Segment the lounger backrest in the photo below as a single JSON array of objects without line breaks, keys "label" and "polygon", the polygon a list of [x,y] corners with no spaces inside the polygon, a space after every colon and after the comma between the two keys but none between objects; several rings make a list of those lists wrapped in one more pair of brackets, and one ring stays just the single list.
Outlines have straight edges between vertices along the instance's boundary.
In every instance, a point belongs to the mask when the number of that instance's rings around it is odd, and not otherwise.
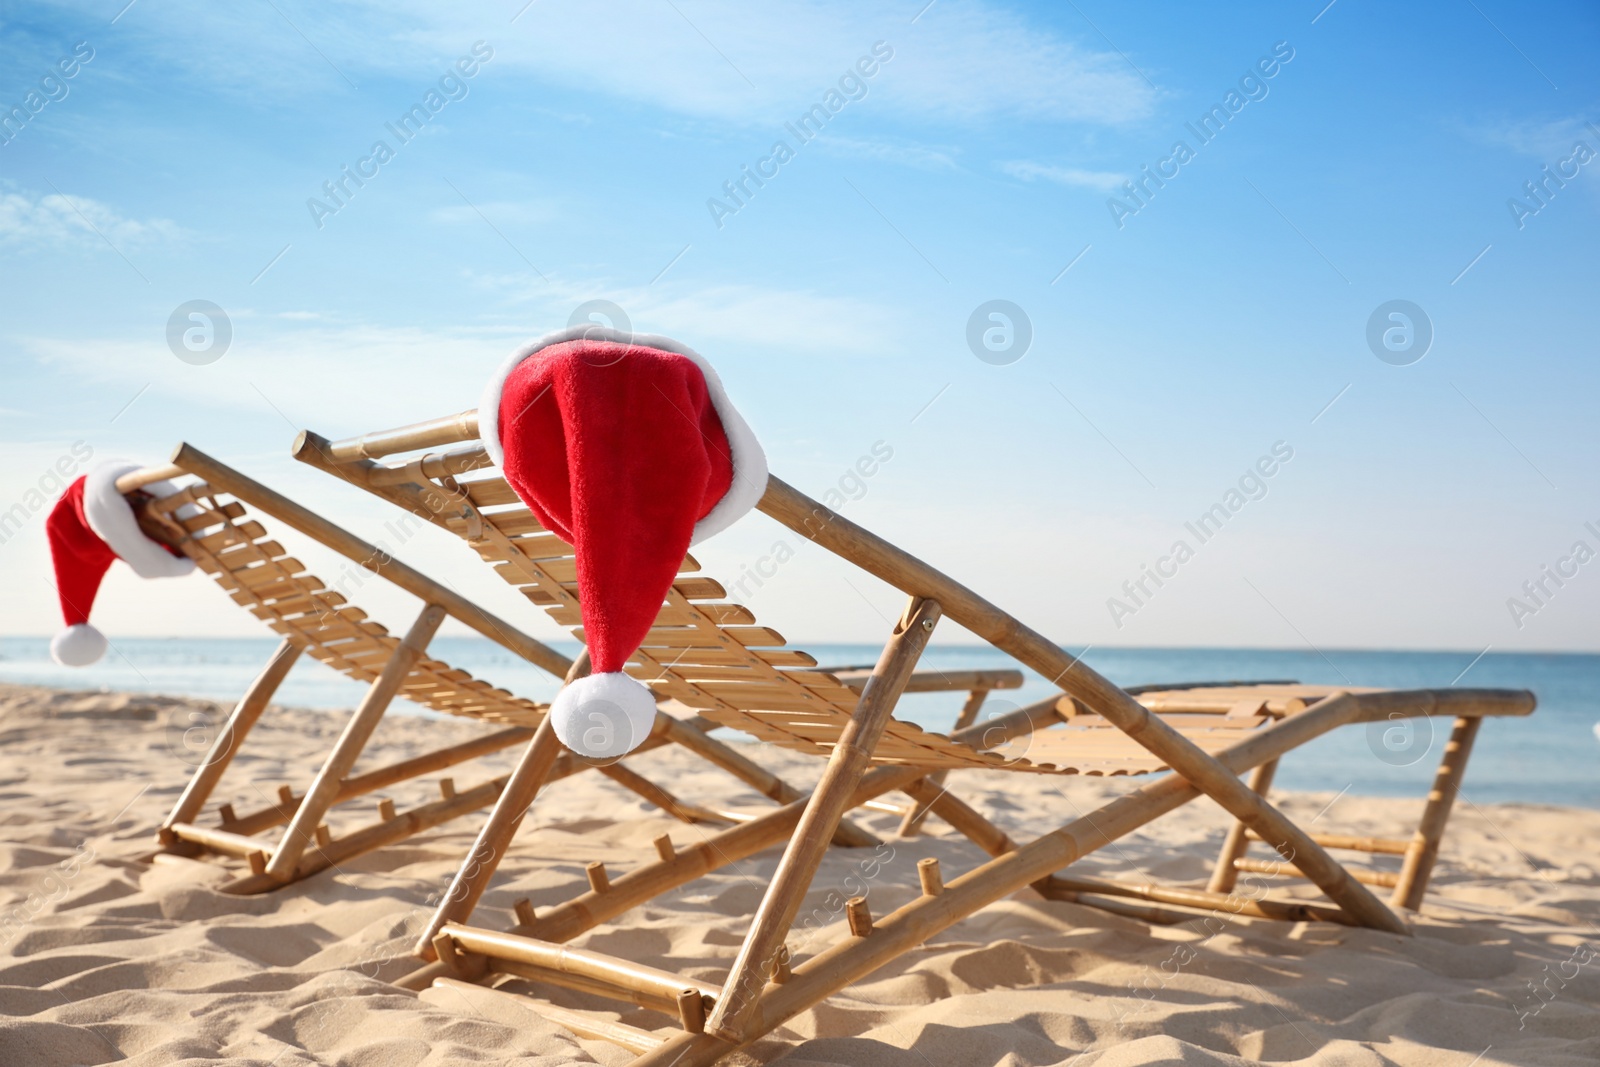
[{"label": "lounger backrest", "polygon": [[[626,670],[665,698],[674,700],[719,724],[790,749],[828,756],[855,708],[858,694],[804,651],[787,647],[782,634],[759,624],[747,606],[726,602],[726,589],[687,556],[652,628]],[[391,455],[386,464],[425,480],[429,469],[457,471],[427,484],[451,498],[444,525],[469,543],[497,574],[582,640],[583,636],[574,548],[544,527],[480,450],[475,457],[454,453],[452,458]],[[1093,715],[1063,729],[1047,753],[1030,740],[1027,751],[985,751],[897,719],[892,719],[873,753],[874,763],[1095,775],[1145,774],[1166,769],[1150,753]],[[1212,739],[1219,745],[1237,738],[1237,728],[1261,726],[1273,718],[1263,710],[1247,719],[1237,718]],[[1195,714],[1214,719],[1208,708],[1195,708]]]},{"label": "lounger backrest", "polygon": [[[187,555],[240,605],[316,659],[359,682],[371,683],[382,671],[400,640],[309,573],[236,501],[198,481],[159,501],[137,491],[129,496],[145,532]],[[436,712],[511,725],[535,726],[543,719],[544,707],[492,686],[438,660],[424,657],[410,671],[399,695]]]}]

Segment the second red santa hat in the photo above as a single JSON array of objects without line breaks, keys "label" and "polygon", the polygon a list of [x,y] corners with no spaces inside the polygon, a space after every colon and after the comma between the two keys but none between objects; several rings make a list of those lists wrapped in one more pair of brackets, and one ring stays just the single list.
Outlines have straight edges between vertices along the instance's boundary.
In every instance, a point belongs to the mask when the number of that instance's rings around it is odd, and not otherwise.
[{"label": "second red santa hat", "polygon": [[[122,460],[102,463],[71,484],[47,517],[46,526],[60,605],[66,627],[53,638],[50,648],[52,658],[64,666],[88,666],[104,656],[107,640],[87,619],[104,577],[113,562],[121,558],[142,578],[178,577],[194,571],[194,562],[144,535],[129,501],[116,487],[117,479],[142,467]],[[169,480],[144,485],[141,491],[160,498],[178,490]]]},{"label": "second red santa hat", "polygon": [[622,671],[653,625],[688,547],[726,528],[756,505],[767,487],[767,464],[759,443],[726,394],[713,368],[695,352],[663,336],[625,334],[588,325],[555,332],[514,352],[489,383],[478,410],[480,436],[509,484],[544,526],[575,547],[579,597],[592,674],[563,688],[549,712],[557,735],[568,748],[591,757],[617,757],[643,743],[654,724],[655,699],[648,689]]}]

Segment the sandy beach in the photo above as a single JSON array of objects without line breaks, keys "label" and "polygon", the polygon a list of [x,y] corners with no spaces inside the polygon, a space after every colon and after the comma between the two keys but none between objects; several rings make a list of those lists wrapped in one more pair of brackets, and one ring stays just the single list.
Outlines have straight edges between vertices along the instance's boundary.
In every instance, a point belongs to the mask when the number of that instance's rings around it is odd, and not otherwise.
[{"label": "sandy beach", "polygon": [[[1079,905],[1015,896],[956,926],[914,953],[794,1020],[735,1062],[908,1067],[1269,1063],[1466,1067],[1470,1064],[1577,1065],[1600,1061],[1600,870],[1589,844],[1600,837],[1600,812],[1531,805],[1474,805],[1459,805],[1414,939],[1323,924],[1285,924],[1239,918],[1161,927]],[[578,1039],[506,998],[435,988],[418,995],[387,984],[413,967],[407,948],[480,823],[471,816],[268,897],[221,895],[222,868],[142,863],[156,826],[187,778],[195,736],[227,709],[170,697],[7,687],[0,691],[4,792],[3,967],[0,971],[0,1063],[30,1067],[94,1064],[390,1065],[625,1063],[631,1054],[601,1042]],[[520,897],[549,905],[579,892],[585,863],[603,857],[615,872],[647,859],[660,832],[686,842],[703,830],[672,821],[598,775],[563,780],[539,801],[477,916],[488,923]],[[577,942],[709,979],[722,978],[779,853],[771,850],[668,895]],[[1203,883],[1226,820],[1214,806],[1198,802],[1079,865],[1083,872]],[[284,781],[302,784],[344,719],[325,712],[272,708],[217,799],[264,800]],[[1098,780],[968,775],[957,792],[1022,834],[1048,829],[1122,787]],[[912,896],[917,858],[937,855],[950,876],[980,861],[976,849],[934,819],[921,839],[895,838],[896,817],[876,812],[861,820],[886,839],[866,895],[878,915]],[[1279,795],[1292,818],[1363,834],[1405,834],[1421,802],[1306,793]],[[762,803],[729,779],[669,751],[637,757],[686,797],[753,808]],[[479,731],[474,725],[394,715],[383,724],[367,758],[391,760]],[[834,850],[807,902],[823,917],[828,893],[859,878],[865,853]],[[799,784],[817,763],[763,748],[754,754]],[[607,1003],[548,987],[535,992],[555,1004],[605,1010]],[[666,1029],[665,1018],[637,1009],[613,1017],[647,1029]],[[836,934],[843,915],[815,927],[820,939]],[[401,789],[390,795],[403,806],[424,796]],[[483,764],[498,773],[510,764],[505,755]]]}]

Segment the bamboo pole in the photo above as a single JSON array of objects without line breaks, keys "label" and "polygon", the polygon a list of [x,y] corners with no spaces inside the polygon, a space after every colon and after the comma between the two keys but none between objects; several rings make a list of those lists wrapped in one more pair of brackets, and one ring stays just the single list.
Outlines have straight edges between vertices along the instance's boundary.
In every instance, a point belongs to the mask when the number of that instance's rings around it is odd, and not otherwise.
[{"label": "bamboo pole", "polygon": [[170,464],[162,466],[152,466],[130,472],[119,477],[114,484],[117,492],[124,495],[128,494],[155,482],[169,480],[181,476],[187,472],[176,466]]},{"label": "bamboo pole", "polygon": [[1421,907],[1449,816],[1460,787],[1482,718],[1456,718],[1431,788],[1418,829],[1405,854],[1391,900],[1392,905],[1415,911]]},{"label": "bamboo pole", "polygon": [[[1204,916],[1196,911],[1179,905],[1162,905],[1136,902],[1133,898],[1092,893],[1064,894],[1059,898],[1112,914],[1127,917],[1155,925],[1175,925],[1203,920]],[[1329,908],[1328,911],[1340,914],[1336,908]],[[1343,921],[1347,926],[1350,922],[1346,916]]]},{"label": "bamboo pole", "polygon": [[428,602],[391,655],[382,672],[369,688],[298,807],[273,855],[266,874],[285,883],[294,877],[296,866],[331,807],[336,803],[344,780],[354,766],[374,730],[447,614],[442,606]]},{"label": "bamboo pole", "polygon": [[448,519],[460,517],[460,506],[445,493],[430,486],[419,487],[411,484],[374,484],[372,480],[384,467],[370,460],[357,459],[344,462],[335,462],[326,454],[331,442],[312,431],[303,430],[296,437],[291,454],[294,459],[336,477],[397,506],[411,514],[429,521],[442,528],[449,529]]},{"label": "bamboo pole", "polygon": [[873,921],[866,898],[861,896],[857,896],[847,899],[846,904],[846,914],[848,927],[852,936],[859,937],[865,937],[871,934],[873,927]]},{"label": "bamboo pole", "polygon": [[703,1033],[705,1024],[707,1000],[697,989],[687,988],[680,991],[677,998],[677,1004],[681,1029],[691,1033]]},{"label": "bamboo pole", "polygon": [[616,991],[611,994],[615,999],[627,999],[622,994],[642,994],[651,998],[668,1014],[677,1015],[677,998],[685,988],[694,988],[700,996],[714,999],[721,995],[723,987],[598,952],[452,923],[441,931],[454,940],[463,951],[487,957],[491,962],[491,971],[497,961],[519,962],[542,971],[585,978]]},{"label": "bamboo pole", "polygon": [[474,409],[385,431],[380,431],[329,443],[325,453],[333,462],[345,462],[362,459],[376,459],[399,452],[459,443],[478,439],[478,412]]},{"label": "bamboo pole", "polygon": [[[1294,865],[1281,860],[1258,860],[1246,857],[1242,857],[1234,861],[1235,869],[1275,877],[1305,878],[1304,872]],[[1363,884],[1385,887],[1394,887],[1398,879],[1398,873],[1352,868],[1348,870],[1350,877]]]},{"label": "bamboo pole", "polygon": [[741,1034],[771,970],[775,952],[781,949],[816,869],[871,760],[872,755],[904,687],[929,640],[941,612],[939,602],[914,596],[886,645],[851,718],[841,734],[752,921],[752,925],[730,971],[724,992],[706,1026],[706,1031],[736,1041]]},{"label": "bamboo pole", "polygon": [[[1311,836],[1320,844],[1328,848],[1356,851],[1372,854],[1383,854],[1404,855],[1411,845],[1410,841],[1401,839],[1334,833],[1316,833]],[[1251,840],[1259,840],[1253,833],[1249,835]]]},{"label": "bamboo pole", "polygon": [[216,828],[202,827],[186,823],[175,823],[170,828],[174,840],[200,845],[213,852],[240,858],[246,857],[253,853],[271,854],[273,848],[269,843],[253,837]]},{"label": "bamboo pole", "polygon": [[[1249,827],[1236,819],[1230,826],[1207,886],[1208,893],[1229,894],[1236,885],[1238,871],[1234,861],[1245,856],[1249,842]],[[1270,789],[1277,767],[1277,760],[1262,764],[1254,770],[1248,783],[1250,789],[1264,799]]]},{"label": "bamboo pole", "polygon": [[[1141,899],[1213,912],[1295,922],[1312,921],[1352,925],[1351,919],[1339,909],[1304,902],[1242,897],[1227,893],[1218,893],[1149,884],[1133,884],[1053,875],[1043,881],[1044,895],[1052,899],[1077,900],[1080,894],[1100,894]],[[1201,916],[1190,915],[1191,920]]]},{"label": "bamboo pole", "polygon": [[279,645],[263,669],[243,695],[209,749],[204,763],[197,768],[162,827],[161,840],[166,844],[170,827],[177,823],[192,823],[200,813],[246,737],[270,703],[271,699],[302,651],[299,645],[285,639]]},{"label": "bamboo pole", "polygon": [[637,1054],[652,1050],[663,1044],[663,1038],[644,1030],[621,1023],[601,1018],[591,1013],[571,1010],[547,1003],[530,1004],[526,998],[487,988],[449,976],[438,976],[431,983],[452,991],[467,1000],[470,1006],[488,1016],[493,1007],[512,1004],[531,1015],[585,1038],[605,1041]]},{"label": "bamboo pole", "polygon": [[[1022,672],[1012,669],[974,669],[952,670],[928,669],[916,671],[908,682],[905,692],[909,694],[938,692],[1018,689],[1025,683]],[[870,675],[871,667],[856,667],[840,668],[818,667],[814,670],[834,675],[842,683],[858,693]]]},{"label": "bamboo pole", "polygon": [[1038,672],[1130,736],[1178,774],[1194,784],[1299,867],[1335,902],[1365,926],[1401,934],[1409,932],[1404,923],[1300,828],[1194,744],[1120,688],[1044,637],[980,596],[902,550],[833,512],[773,476],[759,506],[769,516],[907,593],[939,601],[951,619]]},{"label": "bamboo pole", "polygon": [[378,486],[414,483],[419,476],[429,479],[449,477],[492,465],[492,461],[482,446],[440,454],[434,453],[427,454],[417,459],[415,467],[411,464],[399,466],[378,466],[367,475],[368,484]]},{"label": "bamboo pole", "polygon": [[435,958],[433,940],[450,922],[463,922],[469,917],[488,885],[524,816],[548,777],[562,746],[555,733],[551,716],[546,716],[534,735],[492,811],[415,947],[415,954],[428,961]]},{"label": "bamboo pole", "polygon": [[527,727],[511,727],[482,737],[427,753],[358,775],[346,778],[340,785],[338,800],[343,801],[505,749],[533,737],[534,729]]},{"label": "bamboo pole", "polygon": [[[466,922],[482,896],[525,815],[541,789],[551,780],[551,774],[564,749],[555,733],[552,718],[547,714],[535,733],[468,854],[415,946],[414,953],[428,962],[435,959],[435,940],[448,922]],[[570,663],[563,677],[566,685],[590,674],[592,660],[586,647]],[[651,739],[659,735],[662,716],[658,710],[656,727],[652,730]]]},{"label": "bamboo pole", "polygon": [[[971,690],[955,721],[954,729],[962,729],[974,723],[990,691],[985,688],[976,688]],[[919,832],[931,809],[926,804],[917,804],[905,814],[898,832],[901,837],[915,837]],[[948,774],[948,770],[941,770],[925,779],[926,783],[941,791]]]},{"label": "bamboo pole", "polygon": [[271,489],[185,443],[175,449],[172,462],[213,486],[276,518],[427,602],[441,605],[453,617],[516,654],[557,676],[564,676],[572,663],[567,657],[480,608],[450,588],[430,578]]},{"label": "bamboo pole", "polygon": [[931,776],[908,785],[903,791],[916,801],[919,809],[935,813],[992,857],[1014,850],[1016,844],[1003,830],[963,801],[932,781]]}]

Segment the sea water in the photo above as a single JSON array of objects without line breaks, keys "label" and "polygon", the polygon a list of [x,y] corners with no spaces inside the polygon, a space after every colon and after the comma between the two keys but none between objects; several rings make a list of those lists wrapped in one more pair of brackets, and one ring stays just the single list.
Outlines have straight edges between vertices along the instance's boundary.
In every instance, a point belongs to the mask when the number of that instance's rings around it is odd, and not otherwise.
[{"label": "sea water", "polygon": [[[1530,689],[1540,705],[1530,718],[1490,719],[1479,734],[1464,786],[1465,803],[1523,802],[1600,808],[1600,655],[1445,652],[1068,648],[1120,685],[1213,680],[1294,680],[1310,684],[1412,688],[1476,687]],[[269,658],[275,639],[113,638],[112,649],[100,663],[85,669],[62,668],[50,660],[44,638],[0,638],[0,681],[62,688],[149,692],[205,698],[231,705]],[[1286,756],[1275,779],[1281,788],[1383,796],[1418,796],[1425,793],[1449,731],[1448,719],[1430,719],[1349,727],[1325,736]],[[484,638],[472,636],[435,638],[429,653],[501,688],[542,702],[554,697],[557,680]],[[275,697],[278,703],[333,711],[354,707],[365,687],[306,657],[297,664]],[[965,698],[963,694],[909,694],[896,715],[931,730],[947,730]],[[924,670],[1019,666],[1007,656],[989,647],[935,646],[922,657]],[[991,693],[982,713],[985,718],[1048,696],[1051,690],[1043,678],[1026,669],[1022,689]],[[880,651],[871,645],[807,645],[825,666],[869,666]],[[569,656],[577,652],[576,643],[551,642]],[[421,712],[400,700],[394,710]]]}]

